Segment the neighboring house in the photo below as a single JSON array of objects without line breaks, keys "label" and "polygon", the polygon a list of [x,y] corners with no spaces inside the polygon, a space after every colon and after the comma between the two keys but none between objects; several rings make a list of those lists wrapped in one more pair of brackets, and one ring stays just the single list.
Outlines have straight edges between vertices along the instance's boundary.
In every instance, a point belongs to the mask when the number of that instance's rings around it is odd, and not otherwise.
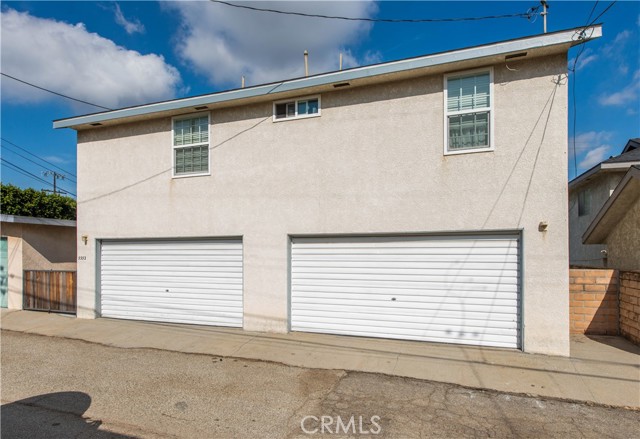
[{"label": "neighboring house", "polygon": [[77,129],[78,144],[78,318],[104,317],[242,327],[250,331],[300,331],[504,347],[549,354],[569,355],[567,176],[567,52],[571,47],[601,35],[600,25],[587,30],[575,29],[246,88],[58,120],[53,127]]},{"label": "neighboring house", "polygon": [[13,309],[23,309],[23,300],[24,274],[25,270],[56,270],[71,271],[76,270],[76,221],[8,215],[2,214],[0,218],[1,222],[1,237],[2,285],[2,307]]},{"label": "neighboring house", "polygon": [[621,154],[604,161],[569,182],[569,222],[570,238],[569,243],[570,265],[577,266],[600,268],[613,267],[608,260],[608,250],[606,244],[583,243],[583,235],[600,210],[610,197],[631,166],[640,165],[640,137],[628,141]]},{"label": "neighboring house", "polygon": [[640,271],[640,166],[632,166],[624,176],[611,196],[597,214],[582,237],[585,244],[606,244],[608,255],[608,267],[624,271]]}]

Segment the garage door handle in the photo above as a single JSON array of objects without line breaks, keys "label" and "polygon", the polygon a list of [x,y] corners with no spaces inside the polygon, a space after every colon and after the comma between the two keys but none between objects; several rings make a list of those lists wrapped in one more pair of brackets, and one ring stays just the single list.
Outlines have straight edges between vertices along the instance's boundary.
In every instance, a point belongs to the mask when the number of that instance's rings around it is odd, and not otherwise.
[{"label": "garage door handle", "polygon": [[390,299],[393,301],[396,301],[396,298],[394,297]]}]

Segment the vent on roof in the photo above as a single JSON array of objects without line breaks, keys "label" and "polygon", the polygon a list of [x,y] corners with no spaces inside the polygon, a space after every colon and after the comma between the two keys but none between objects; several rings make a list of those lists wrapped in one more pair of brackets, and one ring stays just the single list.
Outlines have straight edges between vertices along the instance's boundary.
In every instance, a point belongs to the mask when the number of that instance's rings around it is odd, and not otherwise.
[{"label": "vent on roof", "polygon": [[339,83],[333,84],[333,86],[334,88],[338,88],[350,86],[350,83],[348,82],[342,82],[344,83]]},{"label": "vent on roof", "polygon": [[521,52],[519,53],[507,55],[505,56],[505,60],[509,60],[517,58],[525,57],[527,54],[527,52]]},{"label": "vent on roof", "polygon": [[102,124],[103,123],[95,122],[97,123],[92,123],[89,125],[94,126],[101,126]]},{"label": "vent on roof", "polygon": [[208,106],[204,105],[206,106],[202,106],[194,107],[195,110],[203,110],[208,108]]}]

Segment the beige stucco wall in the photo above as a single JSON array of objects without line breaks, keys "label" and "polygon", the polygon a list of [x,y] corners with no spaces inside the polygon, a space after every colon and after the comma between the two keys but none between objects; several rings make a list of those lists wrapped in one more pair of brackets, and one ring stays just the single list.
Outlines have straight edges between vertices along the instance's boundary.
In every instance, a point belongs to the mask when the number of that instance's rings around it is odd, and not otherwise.
[{"label": "beige stucco wall", "polygon": [[[598,268],[616,267],[603,257],[602,251],[607,249],[607,245],[593,244],[582,244],[582,236],[621,180],[626,172],[602,172],[591,180],[569,193],[569,243],[570,265]],[[588,190],[591,196],[591,202],[590,209],[587,214],[582,216],[578,216],[578,196],[583,190]]]},{"label": "beige stucco wall", "polygon": [[[99,299],[95,293],[97,240],[109,238],[242,236],[244,245],[244,326],[246,330],[285,332],[288,327],[288,258],[289,234],[420,233],[495,230],[524,230],[524,349],[530,352],[569,355],[567,183],[567,84],[565,78],[557,86],[553,79],[566,72],[566,56],[555,56],[520,63],[516,72],[497,64],[494,71],[495,152],[443,156],[443,75],[426,76],[406,81],[323,93],[321,117],[273,123],[271,102],[212,111],[211,176],[172,179],[171,119],[165,119],[78,132],[78,257],[87,257],[78,263],[78,317],[92,318],[99,312]],[[538,232],[540,221],[549,222],[548,232]],[[88,244],[82,244],[81,235],[88,235]]]},{"label": "beige stucco wall", "polygon": [[76,270],[76,230],[72,227],[30,224],[2,222],[2,235],[8,237],[9,277],[9,290],[8,309],[22,309],[23,270]]},{"label": "beige stucco wall", "polygon": [[22,309],[23,274],[22,247],[23,242],[21,238],[13,236],[7,236],[8,254],[8,298],[7,305],[8,309]]},{"label": "beige stucco wall", "polygon": [[608,261],[610,266],[623,271],[640,271],[640,199],[638,199],[614,228],[606,239],[609,255]]}]

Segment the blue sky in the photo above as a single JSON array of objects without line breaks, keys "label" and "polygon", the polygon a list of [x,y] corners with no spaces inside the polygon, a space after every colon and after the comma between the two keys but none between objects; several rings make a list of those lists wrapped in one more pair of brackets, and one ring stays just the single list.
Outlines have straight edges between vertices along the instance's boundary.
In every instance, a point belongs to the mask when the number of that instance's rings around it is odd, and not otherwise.
[{"label": "blue sky", "polygon": [[[405,24],[372,23],[297,17],[248,11],[206,1],[196,2],[96,2],[2,1],[0,71],[48,89],[109,108],[113,108],[213,92],[238,87],[244,74],[248,85],[300,76],[303,70],[302,51],[310,51],[310,73],[337,70],[340,51],[346,67],[382,62],[542,33],[542,17],[497,19],[468,22]],[[578,174],[621,150],[628,138],[640,136],[640,1],[618,1],[598,21],[603,23],[603,38],[588,43],[577,64],[575,89],[577,114],[575,143]],[[7,162],[39,177],[47,167],[69,176],[59,186],[75,194],[75,131],[52,129],[52,120],[96,111],[100,109],[65,99],[3,77],[1,83],[2,182],[40,189],[49,187],[42,182],[15,171]],[[264,2],[244,3],[252,6],[317,14],[378,18],[441,18],[472,17],[522,13],[539,4],[535,1],[467,2],[450,1],[406,2]],[[550,1],[548,31],[584,26],[595,3],[594,18],[612,2]],[[569,178],[574,178],[573,138],[569,139]],[[573,136],[573,95],[569,99],[569,134]],[[45,163],[13,145],[23,148],[50,162]],[[569,52],[569,65],[580,49],[576,47]]]}]

